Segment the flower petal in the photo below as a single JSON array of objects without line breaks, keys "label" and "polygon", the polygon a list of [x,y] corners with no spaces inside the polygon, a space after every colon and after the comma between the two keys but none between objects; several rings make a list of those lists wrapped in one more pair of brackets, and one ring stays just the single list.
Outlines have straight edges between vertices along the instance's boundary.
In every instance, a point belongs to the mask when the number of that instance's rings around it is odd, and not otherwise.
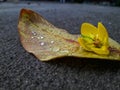
[{"label": "flower petal", "polygon": [[108,33],[106,29],[102,23],[100,21],[98,24],[98,37],[101,42],[103,42],[104,45],[108,45]]},{"label": "flower petal", "polygon": [[91,37],[89,38],[93,38],[97,35],[95,34],[98,34],[98,31],[96,27],[89,23],[83,23],[81,27],[81,34],[87,36]]}]

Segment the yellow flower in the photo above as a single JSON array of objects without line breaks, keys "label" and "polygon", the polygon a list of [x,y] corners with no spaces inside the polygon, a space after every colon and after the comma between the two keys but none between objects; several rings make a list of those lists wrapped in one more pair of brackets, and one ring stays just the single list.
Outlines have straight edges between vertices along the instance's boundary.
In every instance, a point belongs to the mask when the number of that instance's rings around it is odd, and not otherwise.
[{"label": "yellow flower", "polygon": [[98,24],[98,28],[89,23],[83,23],[81,27],[81,37],[78,38],[78,41],[82,47],[84,49],[88,51],[92,51],[97,54],[99,54],[108,55],[109,53],[108,46],[109,48],[108,38],[108,34],[106,29],[102,23],[100,21]]}]

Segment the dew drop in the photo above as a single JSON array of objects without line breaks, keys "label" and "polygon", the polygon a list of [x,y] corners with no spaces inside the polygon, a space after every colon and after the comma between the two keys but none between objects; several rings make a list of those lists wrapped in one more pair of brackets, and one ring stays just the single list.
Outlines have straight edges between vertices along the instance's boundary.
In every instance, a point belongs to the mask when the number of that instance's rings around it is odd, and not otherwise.
[{"label": "dew drop", "polygon": [[45,38],[41,36],[40,38],[42,39]]},{"label": "dew drop", "polygon": [[51,43],[54,43],[54,41],[51,41]]},{"label": "dew drop", "polygon": [[40,37],[36,37],[39,39],[40,39]]},{"label": "dew drop", "polygon": [[45,37],[42,36],[40,37],[36,37],[39,39],[43,39]]},{"label": "dew drop", "polygon": [[40,45],[42,46],[46,43],[43,42],[41,42]]},{"label": "dew drop", "polygon": [[37,33],[33,31],[32,32],[32,33],[35,37],[37,34]]},{"label": "dew drop", "polygon": [[35,37],[30,37],[33,39]]}]

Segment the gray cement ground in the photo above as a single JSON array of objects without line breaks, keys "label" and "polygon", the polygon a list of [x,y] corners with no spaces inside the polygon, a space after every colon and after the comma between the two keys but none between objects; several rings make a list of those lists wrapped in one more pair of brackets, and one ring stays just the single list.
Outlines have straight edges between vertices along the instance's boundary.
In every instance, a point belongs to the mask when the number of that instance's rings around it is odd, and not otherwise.
[{"label": "gray cement ground", "polygon": [[107,27],[110,37],[111,37],[120,43],[120,8],[114,7],[108,7],[102,6],[73,4],[69,4],[47,3],[35,2],[33,3],[28,5],[27,3],[11,4],[13,3],[0,3],[0,90],[120,90],[120,62],[118,61],[110,61],[91,59],[85,59],[71,58],[73,57],[67,58],[63,58],[48,62],[42,62],[37,59],[32,55],[26,52],[23,48],[20,42],[17,30],[17,27],[19,12],[21,8],[28,8],[34,10],[39,13],[49,21],[55,25],[55,26],[66,29],[69,32],[73,34],[79,34],[79,29],[80,25],[84,22],[89,22],[95,25],[100,21]]}]

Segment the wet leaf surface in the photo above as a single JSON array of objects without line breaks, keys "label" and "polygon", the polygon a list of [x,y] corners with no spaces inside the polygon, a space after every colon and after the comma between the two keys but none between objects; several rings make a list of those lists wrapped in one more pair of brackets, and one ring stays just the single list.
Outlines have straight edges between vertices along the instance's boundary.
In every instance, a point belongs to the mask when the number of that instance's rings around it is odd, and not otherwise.
[{"label": "wet leaf surface", "polygon": [[66,30],[58,28],[53,25],[44,19],[42,16],[31,10],[26,9],[22,9],[20,13],[19,21],[18,26],[19,33],[21,42],[26,51],[35,55],[39,60],[43,61],[47,61],[53,59],[62,57],[67,56],[71,56],[81,58],[94,58],[105,59],[116,60],[120,60],[120,47],[119,43],[118,43],[110,38],[109,39],[110,49],[109,47],[110,53],[109,55],[99,55],[92,52],[85,51],[80,45],[77,41],[78,35],[73,35],[67,32]]}]

